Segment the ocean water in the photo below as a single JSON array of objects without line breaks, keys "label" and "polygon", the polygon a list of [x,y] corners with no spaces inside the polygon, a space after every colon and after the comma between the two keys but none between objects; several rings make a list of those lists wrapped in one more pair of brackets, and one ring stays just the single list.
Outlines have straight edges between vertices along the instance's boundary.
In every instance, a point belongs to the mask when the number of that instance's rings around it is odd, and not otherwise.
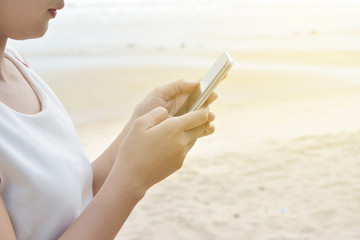
[{"label": "ocean water", "polygon": [[51,21],[48,33],[41,39],[18,42],[10,42],[27,56],[71,55],[92,54],[119,54],[125,49],[133,48],[144,49],[168,49],[172,50],[185,49],[204,51],[211,49],[288,48],[320,48],[343,49],[360,49],[360,1],[354,0],[221,0],[131,0],[79,0],[75,1],[66,1],[66,7],[58,13],[56,19]]}]

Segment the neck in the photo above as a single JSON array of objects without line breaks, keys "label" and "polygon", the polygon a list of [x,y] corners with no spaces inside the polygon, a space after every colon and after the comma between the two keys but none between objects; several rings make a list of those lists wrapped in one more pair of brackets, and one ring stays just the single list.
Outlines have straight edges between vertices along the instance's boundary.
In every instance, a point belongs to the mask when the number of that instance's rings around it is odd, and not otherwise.
[{"label": "neck", "polygon": [[0,80],[3,80],[4,79],[3,75],[4,63],[5,51],[5,47],[7,42],[7,38],[3,36],[0,33]]}]

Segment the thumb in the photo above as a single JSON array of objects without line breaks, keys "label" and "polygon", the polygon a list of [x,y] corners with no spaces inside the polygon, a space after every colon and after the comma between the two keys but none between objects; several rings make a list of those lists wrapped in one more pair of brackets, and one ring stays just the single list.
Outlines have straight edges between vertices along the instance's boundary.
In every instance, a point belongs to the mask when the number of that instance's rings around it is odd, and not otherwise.
[{"label": "thumb", "polygon": [[189,93],[200,83],[196,82],[192,82],[183,80],[179,80],[174,82],[173,82],[163,86],[159,89],[164,93],[164,100],[168,101],[173,98],[179,95],[186,93]]},{"label": "thumb", "polygon": [[139,118],[135,121],[135,124],[139,125],[139,128],[143,130],[146,130],[151,128],[157,125],[168,118],[169,117],[168,112],[165,108],[161,107],[158,107]]}]

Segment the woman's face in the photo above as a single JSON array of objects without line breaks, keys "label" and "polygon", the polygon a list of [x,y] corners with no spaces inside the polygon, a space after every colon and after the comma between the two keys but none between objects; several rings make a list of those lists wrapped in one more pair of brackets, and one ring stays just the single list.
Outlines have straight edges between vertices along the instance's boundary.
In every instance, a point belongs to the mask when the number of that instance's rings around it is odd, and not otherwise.
[{"label": "woman's face", "polygon": [[20,40],[31,38],[35,38],[43,36],[47,32],[48,24],[49,20],[55,17],[55,9],[60,9],[64,7],[64,0],[0,0],[0,37],[5,37]]}]

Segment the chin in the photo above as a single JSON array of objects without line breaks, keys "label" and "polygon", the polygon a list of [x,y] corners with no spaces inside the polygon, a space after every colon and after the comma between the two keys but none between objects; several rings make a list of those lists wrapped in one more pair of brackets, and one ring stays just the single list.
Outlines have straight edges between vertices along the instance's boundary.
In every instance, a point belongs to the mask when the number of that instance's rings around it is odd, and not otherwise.
[{"label": "chin", "polygon": [[8,36],[12,39],[17,40],[22,40],[39,38],[43,37],[46,33],[48,29],[48,24],[44,24],[46,25],[41,26],[41,28],[33,29],[25,31],[18,31],[17,34],[16,34],[12,36]]},{"label": "chin", "polygon": [[43,37],[46,33],[48,29],[48,25],[47,23],[45,27],[44,25],[41,29],[39,29],[36,31],[35,31],[30,34],[29,35],[26,39],[30,39],[39,38]]}]

